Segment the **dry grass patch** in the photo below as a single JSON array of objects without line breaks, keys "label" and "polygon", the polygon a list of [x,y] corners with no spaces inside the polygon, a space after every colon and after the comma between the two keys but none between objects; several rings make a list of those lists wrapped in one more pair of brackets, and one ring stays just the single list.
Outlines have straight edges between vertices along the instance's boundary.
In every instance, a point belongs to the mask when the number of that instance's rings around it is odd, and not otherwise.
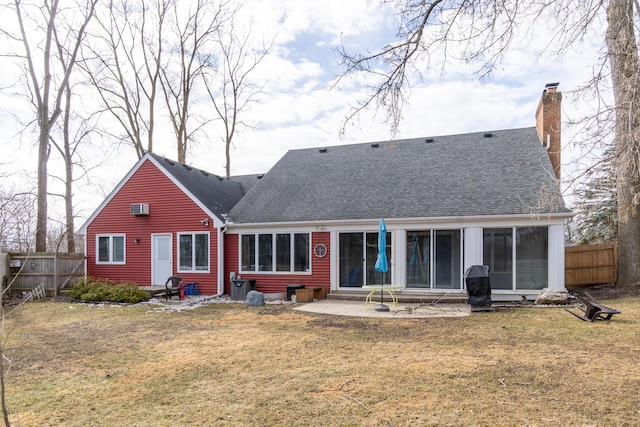
[{"label": "dry grass patch", "polygon": [[299,312],[286,305],[249,309],[241,305],[214,304],[187,312],[153,312],[148,305],[124,306],[100,306],[47,301],[30,303],[5,324],[3,339],[12,364],[7,381],[8,406],[15,426],[49,426],[123,425],[136,426],[219,425],[380,426],[451,425],[636,425],[640,414],[640,297],[615,300],[611,305],[624,311],[609,322],[585,323],[559,309],[517,308],[459,318],[403,319],[348,318]]}]

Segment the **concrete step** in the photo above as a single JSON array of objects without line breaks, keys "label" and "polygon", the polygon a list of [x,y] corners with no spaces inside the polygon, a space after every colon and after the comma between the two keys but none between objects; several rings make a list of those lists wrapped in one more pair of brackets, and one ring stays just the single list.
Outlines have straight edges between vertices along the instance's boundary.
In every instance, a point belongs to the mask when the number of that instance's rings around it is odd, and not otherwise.
[{"label": "concrete step", "polygon": [[[467,303],[467,295],[464,293],[425,292],[415,293],[417,292],[397,292],[398,302],[403,303],[433,303],[437,302],[446,303]],[[333,291],[326,295],[327,299],[357,301],[362,301],[364,302],[369,292],[365,290],[358,291],[352,290],[339,290]],[[372,296],[372,301],[376,302],[380,302],[380,292],[378,291]],[[385,290],[383,300],[389,302],[392,298]]]}]

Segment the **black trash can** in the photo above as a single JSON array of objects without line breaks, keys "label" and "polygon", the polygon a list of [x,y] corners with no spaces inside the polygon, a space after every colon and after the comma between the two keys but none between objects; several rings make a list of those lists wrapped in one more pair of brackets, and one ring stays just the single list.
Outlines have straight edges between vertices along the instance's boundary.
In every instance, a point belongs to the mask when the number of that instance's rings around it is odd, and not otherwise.
[{"label": "black trash can", "polygon": [[242,301],[246,300],[246,296],[251,290],[255,290],[256,286],[256,280],[252,279],[253,280],[237,279],[232,279],[231,294],[231,299],[235,301]]},{"label": "black trash can", "polygon": [[291,300],[292,295],[296,295],[296,290],[301,289],[302,289],[306,286],[303,284],[290,284],[292,285],[287,285],[286,290],[287,288],[287,295],[286,300]]},{"label": "black trash can", "polygon": [[474,265],[469,267],[465,273],[465,280],[468,297],[468,303],[471,307],[471,312],[482,311],[492,311],[491,302],[491,288],[489,274],[489,267],[485,265]]}]

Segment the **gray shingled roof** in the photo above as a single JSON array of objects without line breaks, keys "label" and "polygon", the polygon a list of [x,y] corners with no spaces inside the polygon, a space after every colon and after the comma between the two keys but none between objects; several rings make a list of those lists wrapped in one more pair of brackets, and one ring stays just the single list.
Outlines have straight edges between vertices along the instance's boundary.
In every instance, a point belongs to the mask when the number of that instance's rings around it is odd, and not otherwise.
[{"label": "gray shingled roof", "polygon": [[243,193],[246,194],[251,188],[254,185],[265,175],[263,174],[255,174],[251,175],[237,175],[227,178],[233,181],[240,183]]},{"label": "gray shingled roof", "polygon": [[567,213],[548,155],[541,145],[535,127],[492,132],[490,137],[485,137],[485,133],[476,133],[381,142],[327,147],[325,152],[319,148],[289,151],[236,205],[230,212],[230,220],[235,223],[318,221],[358,219],[507,215],[538,213]]},{"label": "gray shingled roof", "polygon": [[[251,177],[245,175],[238,180],[231,178],[223,178],[217,175],[173,161],[155,154],[149,152],[163,167],[169,173],[208,208],[212,212],[220,218],[224,215],[228,214],[232,207],[242,198],[245,193],[242,187],[250,188]],[[255,177],[252,180],[257,181]]]}]

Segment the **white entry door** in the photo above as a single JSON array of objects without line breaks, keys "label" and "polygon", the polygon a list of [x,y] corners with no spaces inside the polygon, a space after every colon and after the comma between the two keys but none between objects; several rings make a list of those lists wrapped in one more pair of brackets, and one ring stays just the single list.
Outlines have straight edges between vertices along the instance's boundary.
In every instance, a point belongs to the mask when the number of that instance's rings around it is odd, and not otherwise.
[{"label": "white entry door", "polygon": [[172,259],[172,234],[154,234],[152,242],[152,285],[164,285],[168,277],[173,276]]}]

